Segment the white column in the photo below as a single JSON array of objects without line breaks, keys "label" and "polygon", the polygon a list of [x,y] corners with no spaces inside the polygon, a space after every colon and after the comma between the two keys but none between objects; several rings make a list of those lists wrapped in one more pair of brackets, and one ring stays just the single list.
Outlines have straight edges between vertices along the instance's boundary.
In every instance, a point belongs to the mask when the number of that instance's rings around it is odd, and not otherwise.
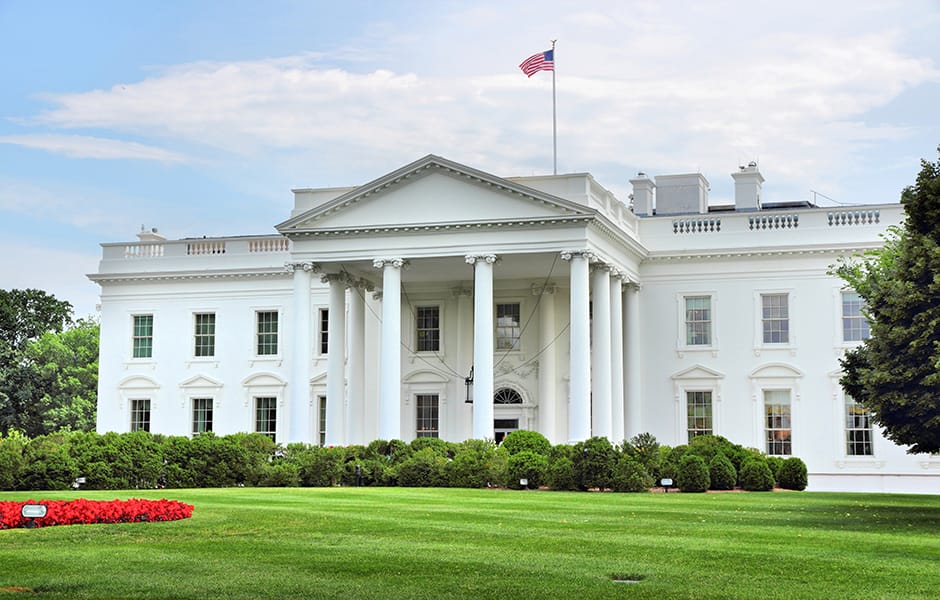
[{"label": "white column", "polygon": [[590,342],[589,285],[589,262],[592,255],[589,251],[566,251],[561,254],[563,260],[570,261],[570,380],[568,432],[568,443],[574,443],[588,439],[591,434],[591,409],[590,405],[591,385],[590,377],[591,369]]},{"label": "white column", "polygon": [[642,432],[641,391],[640,371],[641,367],[640,358],[640,339],[639,286],[634,283],[630,283],[625,286],[624,298],[625,302],[625,321],[624,325],[625,347],[625,418],[626,424],[625,437],[628,439]]},{"label": "white column", "polygon": [[325,444],[329,446],[345,445],[345,344],[346,337],[345,308],[345,279],[340,274],[322,275],[321,282],[329,284],[328,339],[326,429]]},{"label": "white column", "polygon": [[[465,378],[469,376],[473,357],[473,317],[470,303],[472,296],[472,289],[461,287],[453,291],[457,301],[457,369]],[[466,388],[465,380],[460,380],[459,385],[459,398],[454,404],[455,421],[451,430],[455,439],[473,438],[472,425],[473,405],[466,402],[468,390]]]},{"label": "white column", "polygon": [[368,290],[360,285],[349,288],[349,311],[347,327],[348,337],[348,379],[347,384],[348,406],[346,416],[347,444],[364,444],[371,440],[365,440],[363,421],[365,417],[364,398],[364,385],[365,371],[364,367],[365,347],[365,294]]},{"label": "white column", "polygon": [[624,374],[622,294],[622,279],[623,275],[619,272],[613,272],[610,283],[611,343],[611,369],[612,441],[619,443],[624,440]]},{"label": "white column", "polygon": [[496,261],[496,256],[492,254],[466,256],[466,263],[474,265],[474,347],[473,352],[474,364],[473,403],[473,438],[478,439],[494,439],[493,401],[494,391],[494,350],[493,265]]},{"label": "white column", "polygon": [[539,350],[543,353],[539,356],[538,373],[538,430],[553,444],[559,443],[556,428],[556,393],[557,381],[555,351],[553,343],[556,335],[555,318],[555,285],[547,286],[533,286],[532,293],[539,296]]},{"label": "white column", "polygon": [[593,343],[591,363],[592,371],[592,435],[612,439],[612,413],[611,390],[612,379],[611,358],[611,314],[610,291],[610,270],[608,265],[597,265],[592,272],[593,310]]},{"label": "white column", "polygon": [[382,336],[380,350],[379,429],[379,437],[386,440],[401,439],[401,270],[405,260],[398,258],[391,259],[378,259],[374,261],[374,267],[383,269]]},{"label": "white column", "polygon": [[310,261],[287,263],[286,268],[293,273],[293,314],[291,334],[291,376],[289,387],[288,428],[287,443],[311,443],[310,420],[310,388],[311,338],[311,286],[312,274],[316,269],[316,265]]}]

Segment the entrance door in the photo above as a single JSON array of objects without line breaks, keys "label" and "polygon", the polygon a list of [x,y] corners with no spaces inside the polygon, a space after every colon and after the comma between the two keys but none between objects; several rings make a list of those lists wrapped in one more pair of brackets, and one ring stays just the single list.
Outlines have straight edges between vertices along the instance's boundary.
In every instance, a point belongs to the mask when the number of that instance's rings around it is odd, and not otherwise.
[{"label": "entrance door", "polygon": [[518,430],[519,426],[519,419],[494,419],[494,430],[495,440],[498,445],[510,432]]}]

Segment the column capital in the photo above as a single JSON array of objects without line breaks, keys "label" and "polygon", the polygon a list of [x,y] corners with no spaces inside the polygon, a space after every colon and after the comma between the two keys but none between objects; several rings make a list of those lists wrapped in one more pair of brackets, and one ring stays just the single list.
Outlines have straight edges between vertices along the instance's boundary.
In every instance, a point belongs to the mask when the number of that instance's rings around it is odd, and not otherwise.
[{"label": "column capital", "polygon": [[615,270],[612,266],[604,262],[595,262],[591,264],[590,269],[592,272],[603,271],[609,272],[612,277]]},{"label": "column capital", "polygon": [[325,284],[341,283],[348,288],[349,282],[349,276],[344,273],[324,273],[320,275],[320,281]]},{"label": "column capital", "polygon": [[459,298],[463,296],[468,297],[472,297],[473,292],[472,288],[462,286],[457,288],[452,289],[452,296],[455,298]]},{"label": "column capital", "polygon": [[285,263],[285,270],[288,272],[293,273],[298,270],[301,270],[307,272],[318,273],[320,269],[319,265],[312,261],[290,261]]},{"label": "column capital", "polygon": [[472,265],[479,261],[485,262],[489,264],[493,264],[497,262],[498,258],[496,254],[490,253],[484,253],[482,254],[469,254],[465,256],[465,262]]},{"label": "column capital", "polygon": [[589,263],[598,260],[598,256],[590,250],[586,249],[571,249],[569,250],[564,250],[560,253],[562,260],[569,261],[576,257],[581,257],[587,259]]},{"label": "column capital", "polygon": [[373,267],[377,269],[381,269],[387,266],[394,267],[400,269],[404,267],[407,262],[405,259],[401,258],[394,257],[392,258],[377,258],[373,260]]}]

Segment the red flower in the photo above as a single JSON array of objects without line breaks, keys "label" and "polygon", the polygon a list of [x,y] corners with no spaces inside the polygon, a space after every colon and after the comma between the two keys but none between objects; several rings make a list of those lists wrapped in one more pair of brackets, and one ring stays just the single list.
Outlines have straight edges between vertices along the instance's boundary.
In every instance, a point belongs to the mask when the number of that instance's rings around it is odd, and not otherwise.
[{"label": "red flower", "polygon": [[20,516],[23,504],[41,504],[47,507],[46,517],[33,520],[35,526],[41,527],[59,525],[102,523],[148,522],[177,520],[191,517],[195,506],[172,500],[149,500],[139,499],[104,501],[93,501],[85,499],[78,499],[70,501],[59,501],[55,500],[39,501],[30,500],[23,502],[0,501],[0,529],[23,527],[32,520]]}]

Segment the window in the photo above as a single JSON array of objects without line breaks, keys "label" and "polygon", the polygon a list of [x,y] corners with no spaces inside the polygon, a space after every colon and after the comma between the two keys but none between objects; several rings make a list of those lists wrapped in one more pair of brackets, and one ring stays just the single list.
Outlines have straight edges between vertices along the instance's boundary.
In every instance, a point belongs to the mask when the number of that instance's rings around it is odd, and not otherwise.
[{"label": "window", "polygon": [[213,431],[213,398],[194,398],[192,401],[193,412],[192,431],[193,435],[209,432]]},{"label": "window", "polygon": [[418,306],[416,309],[416,351],[421,352],[436,352],[440,350],[440,310],[438,306]]},{"label": "window", "polygon": [[762,313],[763,343],[768,344],[789,344],[788,294],[761,294]]},{"label": "window", "polygon": [[266,355],[278,355],[278,311],[259,311],[256,313],[257,333],[257,342],[256,347],[257,355],[261,356]]},{"label": "window", "polygon": [[318,443],[321,447],[325,445],[326,438],[327,406],[327,399],[325,395],[320,395],[318,398]]},{"label": "window", "polygon": [[132,354],[133,358],[151,358],[153,346],[153,315],[135,315],[133,318],[133,334],[132,338],[133,344],[133,350]]},{"label": "window", "polygon": [[845,399],[845,411],[846,419],[845,423],[846,449],[846,456],[873,456],[872,433],[871,416],[870,412],[852,398],[846,394]]},{"label": "window", "polygon": [[501,388],[494,393],[494,404],[499,404],[503,405],[510,404],[523,404],[523,400],[520,394],[514,390],[509,388]]},{"label": "window", "polygon": [[439,437],[439,403],[437,394],[417,394],[415,398],[416,402],[416,437]]},{"label": "window", "polygon": [[520,323],[520,303],[506,303],[504,304],[496,304],[496,350],[518,350],[521,332]]},{"label": "window", "polygon": [[843,341],[848,342],[861,341],[870,338],[870,330],[868,321],[862,311],[864,302],[858,293],[854,292],[842,292],[842,315]]},{"label": "window", "polygon": [[791,419],[790,394],[788,390],[764,390],[764,402],[766,418],[766,454],[771,455],[778,455],[787,456],[791,455]]},{"label": "window", "polygon": [[194,315],[195,317],[195,336],[194,355],[197,357],[211,357],[215,355],[215,313],[198,313]]},{"label": "window", "polygon": [[150,422],[151,418],[150,409],[150,399],[132,399],[130,402],[130,432],[141,431],[150,432]]},{"label": "window", "polygon": [[697,345],[712,345],[712,337],[711,296],[693,296],[685,298],[686,344],[690,346]]},{"label": "window", "polygon": [[256,415],[255,432],[265,435],[276,441],[276,397],[255,397],[255,411]]},{"label": "window", "polygon": [[329,312],[327,308],[319,309],[319,354],[324,355],[328,354],[328,341],[329,319]]},{"label": "window", "polygon": [[690,441],[695,437],[702,435],[711,435],[713,432],[712,409],[712,391],[686,391],[687,407],[687,421],[688,441]]}]

